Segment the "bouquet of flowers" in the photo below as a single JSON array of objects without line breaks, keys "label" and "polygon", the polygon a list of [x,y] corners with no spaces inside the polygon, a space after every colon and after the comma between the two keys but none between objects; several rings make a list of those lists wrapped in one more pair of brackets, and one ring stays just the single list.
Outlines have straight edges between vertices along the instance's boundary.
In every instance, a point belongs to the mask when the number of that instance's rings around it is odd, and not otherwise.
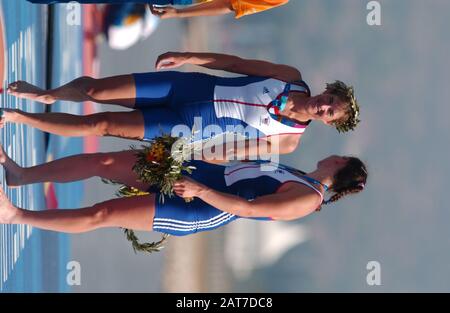
[{"label": "bouquet of flowers", "polygon": [[[142,146],[142,150],[136,150],[137,161],[132,170],[137,173],[141,181],[152,186],[156,186],[161,192],[160,201],[164,203],[164,196],[173,196],[173,184],[182,177],[183,173],[191,174],[195,167],[191,166],[185,166],[184,163],[192,158],[193,144],[189,139],[172,137],[167,135],[163,135],[152,140],[150,146]],[[187,198],[187,201],[192,200]]]},{"label": "bouquet of flowers", "polygon": [[[184,173],[191,174],[195,167],[185,165],[186,161],[191,159],[195,150],[194,143],[190,138],[178,138],[167,135],[163,135],[153,139],[149,145],[144,145],[139,149],[133,146],[132,148],[136,153],[137,160],[132,169],[139,177],[141,181],[157,188],[160,192],[160,197],[159,201],[164,202],[164,196],[172,197],[174,195],[173,188],[174,183],[181,178]],[[160,251],[168,235],[164,235],[160,241],[149,243],[140,243],[133,230],[125,229],[124,231],[127,238],[132,244],[134,251],[153,252]],[[150,193],[130,186],[122,185],[116,194],[121,197],[126,197],[146,195]],[[115,182],[105,181],[107,183],[118,184]],[[193,199],[184,199],[188,202]]]}]

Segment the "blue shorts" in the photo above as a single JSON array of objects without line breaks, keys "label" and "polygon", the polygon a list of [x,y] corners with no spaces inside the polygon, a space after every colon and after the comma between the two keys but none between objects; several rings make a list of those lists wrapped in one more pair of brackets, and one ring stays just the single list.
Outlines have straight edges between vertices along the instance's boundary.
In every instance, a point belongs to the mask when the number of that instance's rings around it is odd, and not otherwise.
[{"label": "blue shorts", "polygon": [[[211,230],[224,225],[238,218],[237,216],[219,210],[197,198],[188,203],[182,198],[175,196],[170,198],[166,196],[163,202],[159,201],[160,194],[157,192],[155,208],[155,215],[152,230],[177,236],[182,236],[204,231]],[[227,189],[224,178],[224,166],[216,165],[196,161],[190,163],[197,168],[193,173],[191,177],[196,180],[205,184],[219,191],[226,191]]]},{"label": "blue shorts", "polygon": [[[217,117],[214,106],[214,94],[216,85],[235,87],[244,86],[250,83],[266,79],[262,77],[253,77],[249,76],[228,78],[215,76],[202,73],[169,71],[165,72],[156,72],[133,74],[136,90],[135,108],[142,111],[145,125],[144,139],[149,140],[164,133],[179,137],[178,132],[171,132],[175,126],[182,125],[189,130],[205,130],[208,125],[218,126],[217,130],[223,133],[230,126],[249,126],[244,122],[237,119],[225,117]],[[205,131],[201,134],[202,139],[212,137],[215,133],[209,133]],[[257,136],[265,135],[256,131]]]},{"label": "blue shorts", "polygon": [[[241,217],[222,211],[197,198],[188,203],[183,199],[177,196],[171,197],[165,197],[164,202],[159,201],[160,193],[156,192],[155,214],[153,224],[153,230],[159,232],[177,236],[182,236],[215,229],[225,225]],[[195,180],[215,190],[226,193],[237,195],[247,199],[250,199],[275,192],[280,183],[266,177],[250,181],[243,181],[232,186],[226,186],[224,175],[224,166],[206,163],[199,161],[192,161],[191,164],[197,168],[191,176]],[[257,220],[270,220],[270,218],[250,218]],[[149,191],[154,192],[151,188]]]},{"label": "blue shorts", "polygon": [[135,82],[136,90],[135,108],[142,112],[144,119],[145,128],[144,139],[149,140],[164,133],[171,134],[174,127],[178,125],[186,126],[190,129],[194,128],[195,117],[201,117],[203,123],[212,124],[216,122],[216,116],[212,99],[214,98],[214,90],[217,77],[211,75],[200,73],[189,73],[168,71],[166,72],[156,72],[133,74]]},{"label": "blue shorts", "polygon": [[171,198],[165,197],[164,203],[160,203],[158,198],[156,198],[157,203],[155,210],[155,215],[153,223],[153,230],[159,232],[177,236],[183,236],[199,232],[211,230],[225,225],[239,218],[238,216],[221,211],[213,207],[201,200],[196,198],[195,200],[187,204],[184,199],[175,196]]}]

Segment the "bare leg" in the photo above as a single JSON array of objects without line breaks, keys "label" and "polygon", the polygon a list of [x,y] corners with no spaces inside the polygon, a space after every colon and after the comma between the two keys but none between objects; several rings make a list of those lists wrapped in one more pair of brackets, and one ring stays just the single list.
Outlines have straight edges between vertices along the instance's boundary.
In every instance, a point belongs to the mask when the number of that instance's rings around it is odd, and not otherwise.
[{"label": "bare leg", "polygon": [[19,185],[19,183],[18,182],[22,174],[24,169],[18,165],[18,164],[11,160],[4,150],[2,146],[0,146],[0,164],[4,167],[6,183],[11,187],[15,187]]},{"label": "bare leg", "polygon": [[144,136],[144,120],[142,112],[138,110],[123,112],[107,112],[99,113],[83,116],[64,113],[30,113],[18,110],[14,110],[4,109],[3,116],[0,122],[0,128],[4,126],[4,123],[9,122],[28,125],[46,132],[62,136],[88,136],[92,135],[99,136],[111,136],[135,139],[142,139]]},{"label": "bare leg", "polygon": [[71,101],[77,102],[90,101],[107,104],[113,104],[133,108],[135,105],[136,89],[133,75],[123,75],[99,79],[95,79],[90,77],[84,76],[76,79],[58,88],[49,90],[44,90],[28,83],[23,81],[19,81],[9,84],[7,91],[12,95],[21,98],[29,99],[47,104],[51,104],[58,100]]},{"label": "bare leg", "polygon": [[34,183],[47,182],[54,182],[63,183],[81,180],[97,176],[115,181],[144,190],[148,190],[149,186],[139,181],[138,176],[131,170],[136,161],[136,157],[133,151],[126,151],[106,153],[81,154],[60,159],[39,165],[27,168],[23,168],[18,165],[7,156],[3,149],[0,149],[0,163],[4,167],[6,175],[6,183],[11,187]]},{"label": "bare leg", "polygon": [[47,230],[69,233],[80,233],[107,227],[120,227],[137,230],[148,231],[152,230],[155,207],[155,195],[140,196],[116,199],[100,203],[90,207],[72,210],[58,210],[36,211],[30,211],[15,207],[9,200],[4,193],[0,186],[0,224],[24,224]]}]

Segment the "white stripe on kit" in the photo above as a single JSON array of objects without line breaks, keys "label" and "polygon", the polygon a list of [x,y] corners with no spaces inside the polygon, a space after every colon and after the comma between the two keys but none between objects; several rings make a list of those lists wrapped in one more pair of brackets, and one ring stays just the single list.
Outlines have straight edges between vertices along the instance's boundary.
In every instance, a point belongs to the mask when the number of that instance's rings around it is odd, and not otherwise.
[{"label": "white stripe on kit", "polygon": [[199,223],[195,222],[191,225],[179,225],[172,223],[158,222],[154,223],[154,226],[171,226],[176,227],[180,229],[187,229],[189,230],[194,229],[200,227],[208,227],[222,222],[222,221],[227,219],[227,218],[232,215],[226,215],[218,219],[213,222],[207,223]]},{"label": "white stripe on kit", "polygon": [[171,219],[161,218],[154,218],[154,221],[179,223],[180,224],[190,225],[198,223],[208,223],[225,215],[230,214],[226,212],[222,212],[221,214],[217,215],[214,217],[207,220],[195,221],[188,222],[184,221]]},{"label": "white stripe on kit", "polygon": [[155,223],[154,222],[153,229],[163,229],[181,231],[188,232],[193,230],[202,229],[206,229],[214,227],[219,226],[224,223],[236,216],[228,213],[227,215],[218,220],[214,222],[203,225],[195,224],[192,226],[180,226],[175,224],[167,223],[159,223],[155,227]]}]

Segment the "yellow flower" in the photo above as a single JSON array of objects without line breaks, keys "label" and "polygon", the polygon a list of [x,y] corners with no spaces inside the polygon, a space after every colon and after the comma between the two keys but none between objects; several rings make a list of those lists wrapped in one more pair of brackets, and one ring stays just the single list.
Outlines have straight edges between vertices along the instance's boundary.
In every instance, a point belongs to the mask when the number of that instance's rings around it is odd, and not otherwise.
[{"label": "yellow flower", "polygon": [[146,160],[149,162],[153,162],[153,161],[157,162],[161,162],[163,160],[165,152],[165,146],[161,143],[157,142],[152,145],[146,157]]}]

